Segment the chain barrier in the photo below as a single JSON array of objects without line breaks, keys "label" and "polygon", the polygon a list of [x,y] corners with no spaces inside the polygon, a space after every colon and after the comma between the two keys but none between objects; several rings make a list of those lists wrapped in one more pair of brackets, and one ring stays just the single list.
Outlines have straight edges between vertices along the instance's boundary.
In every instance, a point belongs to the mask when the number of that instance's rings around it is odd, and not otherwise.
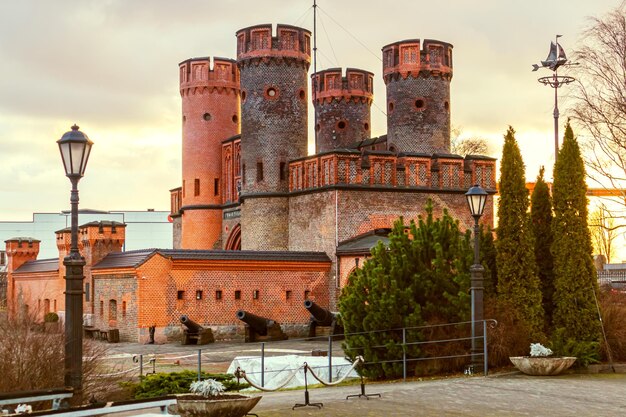
[{"label": "chain barrier", "polygon": [[238,367],[234,375],[238,378],[242,378],[249,384],[253,387],[262,391],[269,392],[276,391],[283,388],[290,383],[292,379],[296,376],[299,370],[306,367],[306,362],[305,364],[295,369],[293,373],[282,384],[275,388],[270,389],[256,384],[248,378],[245,371]]},{"label": "chain barrier", "polygon": [[315,370],[305,362],[305,365],[311,373],[314,378],[322,384],[326,386],[334,386],[339,384],[345,380],[349,375],[360,363],[364,363],[364,358],[361,356],[357,356],[355,360],[350,368],[341,378],[334,382],[326,381],[322,380],[314,371]]}]

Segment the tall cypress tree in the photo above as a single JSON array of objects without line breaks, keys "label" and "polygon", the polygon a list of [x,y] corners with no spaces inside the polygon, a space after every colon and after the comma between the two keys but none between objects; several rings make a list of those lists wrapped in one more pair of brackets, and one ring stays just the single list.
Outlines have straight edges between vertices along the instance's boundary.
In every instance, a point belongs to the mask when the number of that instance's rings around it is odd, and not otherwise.
[{"label": "tall cypress tree", "polygon": [[593,251],[587,221],[586,173],[579,146],[568,123],[566,127],[563,144],[558,156],[554,172],[554,188],[553,192],[554,218],[552,224],[554,239],[552,246],[552,252],[554,259],[555,308],[553,318],[553,325],[565,340],[571,339],[579,343],[599,341],[600,332],[593,292],[597,290],[597,279],[592,257]]},{"label": "tall cypress tree", "polygon": [[499,299],[513,307],[514,311],[528,328],[530,337],[536,340],[542,336],[544,324],[544,317],[539,279],[537,275],[533,246],[533,239],[528,211],[529,205],[528,191],[525,185],[524,165],[518,145],[514,136],[515,132],[512,127],[508,128],[505,138],[501,162],[498,213],[498,221],[496,247],[497,254],[496,259],[498,278],[498,283],[497,287]]},{"label": "tall cypress tree", "polygon": [[543,306],[545,314],[547,327],[550,327],[552,322],[553,306],[554,280],[553,267],[554,269],[553,258],[551,252],[551,247],[553,242],[552,221],[553,216],[552,211],[552,200],[550,194],[549,188],[544,179],[544,168],[541,167],[531,198],[531,222],[535,245],[535,256],[543,299]]}]

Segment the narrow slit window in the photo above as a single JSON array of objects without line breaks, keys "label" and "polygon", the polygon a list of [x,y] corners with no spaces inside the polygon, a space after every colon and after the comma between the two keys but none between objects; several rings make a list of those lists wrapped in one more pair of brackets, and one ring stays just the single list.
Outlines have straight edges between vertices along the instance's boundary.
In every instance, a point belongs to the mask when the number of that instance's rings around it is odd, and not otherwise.
[{"label": "narrow slit window", "polygon": [[200,179],[195,179],[194,182],[194,196],[199,196],[200,194]]},{"label": "narrow slit window", "polygon": [[280,162],[280,168],[279,166],[280,172],[279,171],[280,180],[285,180],[286,178],[285,167],[286,169],[286,163],[284,162]]},{"label": "narrow slit window", "polygon": [[263,163],[261,162],[257,162],[257,182],[259,182],[263,181],[264,177],[263,167]]},{"label": "narrow slit window", "polygon": [[217,196],[219,195],[219,178],[214,178],[214,195]]}]

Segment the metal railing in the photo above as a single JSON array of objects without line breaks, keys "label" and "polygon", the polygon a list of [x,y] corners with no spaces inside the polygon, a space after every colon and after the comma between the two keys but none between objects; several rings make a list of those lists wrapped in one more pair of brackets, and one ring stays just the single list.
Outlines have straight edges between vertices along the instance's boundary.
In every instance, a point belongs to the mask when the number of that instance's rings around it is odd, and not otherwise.
[{"label": "metal railing", "polygon": [[[281,346],[295,342],[317,342],[312,348],[317,351],[321,347],[326,347],[328,378],[332,383],[334,374],[340,374],[342,369],[352,365],[333,363],[333,358],[343,357],[345,352],[351,357],[364,356],[364,363],[360,366],[369,366],[386,363],[402,363],[402,379],[406,380],[410,363],[434,360],[449,360],[468,358],[468,365],[465,370],[466,375],[481,371],[486,376],[488,372],[488,345],[487,340],[488,330],[498,324],[494,319],[485,319],[479,327],[482,331],[476,332],[480,350],[472,352],[469,348],[472,340],[469,329],[472,321],[391,329],[383,329],[374,331],[293,339],[285,341],[259,342],[246,344],[245,354],[250,358],[257,358],[260,362],[260,370],[247,372],[248,377],[258,375],[261,386],[265,386],[269,376],[278,371],[266,370],[266,357],[282,353]],[[202,379],[203,366],[211,362],[213,349],[200,349],[194,352],[174,353],[159,355],[137,355],[133,357],[134,366],[101,375],[103,377],[120,375],[137,376],[141,378],[146,375],[157,372],[157,367],[177,365],[197,369],[196,379]],[[377,333],[386,333],[390,335],[388,342],[392,342],[403,351],[400,357],[375,362],[365,354],[366,350],[387,349],[388,343],[365,346],[350,346],[342,347],[338,346],[346,336],[373,335]],[[414,355],[410,351],[430,345],[446,345],[456,346],[457,350],[454,354],[435,356]],[[422,338],[423,333],[430,331],[435,332],[445,336],[427,340]],[[256,344],[259,355],[249,355],[250,348]],[[285,371],[294,371],[299,368],[289,369],[282,368],[280,372]],[[233,354],[244,353],[243,351],[233,351]],[[302,354],[309,353],[303,350]]]}]

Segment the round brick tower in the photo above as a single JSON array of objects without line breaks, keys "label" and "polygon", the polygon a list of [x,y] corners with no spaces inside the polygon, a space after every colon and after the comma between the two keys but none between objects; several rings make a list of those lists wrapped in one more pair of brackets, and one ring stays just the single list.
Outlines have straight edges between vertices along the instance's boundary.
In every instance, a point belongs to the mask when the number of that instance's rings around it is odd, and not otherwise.
[{"label": "round brick tower", "polygon": [[237,60],[241,77],[242,129],[241,147],[243,176],[241,197],[242,203],[241,219],[242,250],[288,250],[288,161],[307,155],[307,73],[310,63],[310,32],[302,28],[278,24],[276,30],[276,36],[272,36],[272,25],[266,24],[241,29],[237,33]]},{"label": "round brick tower", "polygon": [[240,130],[240,102],[239,73],[235,60],[214,57],[213,68],[209,57],[190,59],[180,63],[180,91],[182,99],[182,121],[183,125],[182,158],[183,189],[182,194],[182,226],[181,249],[221,249],[221,228],[222,224],[221,195],[222,191],[221,172],[221,141],[238,134]]},{"label": "round brick tower", "polygon": [[370,109],[373,97],[373,74],[363,70],[348,68],[344,78],[340,67],[317,72],[312,77],[312,87],[314,92],[317,87],[317,94],[313,97],[318,117],[318,121],[315,127],[317,134],[317,153],[329,151],[339,148],[346,148],[355,143],[371,137]]},{"label": "round brick tower", "polygon": [[449,153],[450,147],[450,83],[452,76],[452,45],[444,42],[425,39],[421,49],[419,39],[397,42],[383,47],[383,75],[387,91],[387,137],[389,149],[401,152],[440,153]]}]

